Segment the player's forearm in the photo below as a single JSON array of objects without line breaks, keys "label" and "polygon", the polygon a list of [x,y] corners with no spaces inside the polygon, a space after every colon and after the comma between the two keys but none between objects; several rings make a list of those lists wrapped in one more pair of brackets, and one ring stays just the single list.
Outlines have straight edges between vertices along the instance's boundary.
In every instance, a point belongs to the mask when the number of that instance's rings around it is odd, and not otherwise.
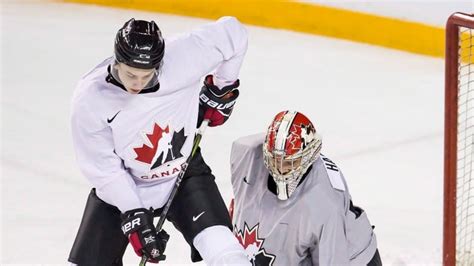
[{"label": "player's forearm", "polygon": [[221,51],[224,61],[219,65],[214,74],[215,84],[220,88],[233,83],[238,79],[241,66],[243,62],[248,46],[248,33],[244,26],[234,17],[224,17],[215,22],[223,28],[223,36],[225,41],[221,42],[222,43],[217,42],[219,51]]},{"label": "player's forearm", "polygon": [[98,197],[107,203],[117,207],[122,213],[134,209],[141,208],[145,208],[142,202],[137,193],[135,185],[131,179],[132,178],[126,175],[117,176],[106,184],[100,187],[96,187],[96,192]]},{"label": "player's forearm", "polygon": [[96,190],[96,194],[100,199],[109,204],[115,206],[123,213],[130,210],[138,208],[143,208],[144,206],[138,195],[135,184],[130,174],[123,169],[119,168],[115,171],[103,168],[102,169],[94,168],[98,164],[81,163],[79,160],[79,166],[83,174]]}]

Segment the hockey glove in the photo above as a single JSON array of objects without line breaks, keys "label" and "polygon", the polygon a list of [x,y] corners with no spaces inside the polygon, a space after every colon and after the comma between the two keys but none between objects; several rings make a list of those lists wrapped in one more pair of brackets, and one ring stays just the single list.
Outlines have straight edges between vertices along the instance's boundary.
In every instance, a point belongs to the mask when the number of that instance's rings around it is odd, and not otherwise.
[{"label": "hockey glove", "polygon": [[153,212],[146,209],[135,209],[125,213],[122,222],[122,230],[127,237],[135,252],[140,257],[145,254],[148,258],[148,262],[157,263],[160,261],[165,260],[166,256],[163,254],[168,240],[169,240],[169,235],[162,229],[158,234],[153,224]]},{"label": "hockey glove", "polygon": [[203,114],[203,120],[207,119],[210,121],[209,126],[213,127],[221,125],[226,122],[231,114],[236,101],[239,95],[239,90],[237,89],[239,86],[239,80],[237,80],[232,84],[224,87],[220,89],[213,84],[213,75],[207,75],[204,81],[204,85],[200,93],[200,113]]}]

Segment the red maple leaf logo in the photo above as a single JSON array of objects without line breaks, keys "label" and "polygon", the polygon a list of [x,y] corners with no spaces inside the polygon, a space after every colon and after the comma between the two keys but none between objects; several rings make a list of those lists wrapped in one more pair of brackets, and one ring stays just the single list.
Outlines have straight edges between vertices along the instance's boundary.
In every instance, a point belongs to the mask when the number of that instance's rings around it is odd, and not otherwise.
[{"label": "red maple leaf logo", "polygon": [[163,129],[158,125],[155,122],[152,134],[146,134],[146,136],[151,144],[151,147],[145,144],[141,145],[143,146],[139,148],[134,148],[135,153],[136,151],[137,157],[134,159],[148,164],[151,164],[157,150],[159,141],[162,137],[163,136],[163,132],[165,133],[169,133],[169,126],[168,126],[164,129]]},{"label": "red maple leaf logo", "polygon": [[235,235],[239,242],[246,250],[249,245],[255,244],[258,249],[260,248],[263,243],[264,239],[259,239],[258,236],[258,225],[260,224],[256,224],[251,230],[245,222],[243,232],[239,230],[237,231],[239,232],[235,232]]},{"label": "red maple leaf logo", "polygon": [[289,135],[287,138],[286,146],[286,150],[285,151],[286,155],[292,155],[300,150],[302,146],[301,135],[301,126],[296,124],[292,124],[290,130]]},{"label": "red maple leaf logo", "polygon": [[259,223],[250,229],[249,228],[246,222],[244,222],[244,227],[243,231],[239,230],[235,224],[234,227],[234,234],[238,241],[244,249],[247,257],[253,265],[266,265],[270,266],[274,263],[276,256],[272,254],[266,252],[263,246],[265,239],[258,236]]}]

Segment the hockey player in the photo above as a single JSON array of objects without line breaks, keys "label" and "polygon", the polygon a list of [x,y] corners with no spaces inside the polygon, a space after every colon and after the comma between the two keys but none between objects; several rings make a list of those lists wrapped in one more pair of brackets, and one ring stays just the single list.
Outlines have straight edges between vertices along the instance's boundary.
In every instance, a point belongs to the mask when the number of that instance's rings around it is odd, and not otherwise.
[{"label": "hockey player", "polygon": [[[90,193],[76,238],[69,256],[69,262],[83,266],[99,266],[122,265],[122,258],[129,241],[138,256],[146,255],[151,263],[165,259],[164,252],[169,236],[164,231],[156,232],[152,218],[159,215],[168,198],[183,164],[190,155],[197,126],[205,119],[210,121],[209,126],[219,126],[229,118],[238,95],[238,75],[247,47],[247,34],[245,29],[234,17],[223,17],[215,22],[201,27],[192,32],[164,41],[156,22],[131,19],[116,33],[114,56],[105,60],[81,78],[74,93],[72,104],[72,126],[73,140],[78,164],[82,172],[94,187]],[[191,247],[191,261],[203,260],[209,265],[249,265],[243,249],[233,235],[231,221],[210,169],[198,149],[190,163],[167,217],[182,234]],[[215,74],[206,76],[201,90],[200,80],[211,71]]]},{"label": "hockey player", "polygon": [[231,205],[231,217],[233,215],[234,233],[245,250],[250,261],[255,265],[369,265],[377,266],[382,264],[377,248],[376,238],[371,225],[364,210],[356,206],[352,202],[345,179],[336,164],[320,153],[322,141],[311,121],[301,113],[292,111],[284,111],[277,114],[266,133],[240,138],[233,143],[231,157],[232,184],[235,198]]}]

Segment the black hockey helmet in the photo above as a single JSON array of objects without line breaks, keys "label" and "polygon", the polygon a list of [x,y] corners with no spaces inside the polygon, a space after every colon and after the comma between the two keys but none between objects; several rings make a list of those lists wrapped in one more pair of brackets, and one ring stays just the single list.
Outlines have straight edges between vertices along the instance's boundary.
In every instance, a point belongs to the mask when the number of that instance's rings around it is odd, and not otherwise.
[{"label": "black hockey helmet", "polygon": [[136,20],[132,18],[124,24],[124,25],[116,34],[114,50],[115,54],[115,58],[118,62],[123,63],[129,66],[142,69],[157,69],[159,68],[164,55],[165,45],[161,32],[156,23],[153,21]]}]

